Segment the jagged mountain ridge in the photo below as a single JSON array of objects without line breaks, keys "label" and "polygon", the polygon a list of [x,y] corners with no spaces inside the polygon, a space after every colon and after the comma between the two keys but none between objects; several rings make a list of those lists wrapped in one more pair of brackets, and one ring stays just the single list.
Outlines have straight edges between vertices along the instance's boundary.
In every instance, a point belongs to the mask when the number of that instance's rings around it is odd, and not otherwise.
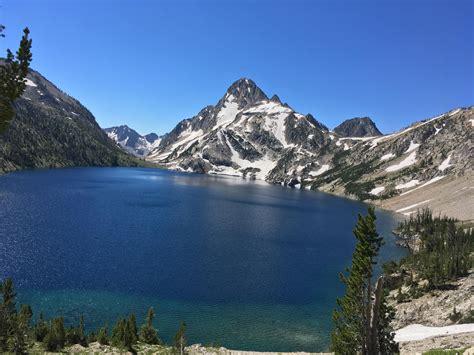
[{"label": "jagged mountain ridge", "polygon": [[161,137],[154,133],[150,133],[146,135],[141,135],[137,132],[131,128],[126,125],[122,125],[103,129],[109,137],[122,147],[126,151],[137,157],[142,158],[146,157],[155,147],[159,146],[162,137]]},{"label": "jagged mountain ridge", "polygon": [[334,127],[334,132],[343,137],[369,137],[378,136],[382,135],[374,122],[368,117],[358,117],[346,120],[339,125],[335,129]]},{"label": "jagged mountain ridge", "polygon": [[[309,114],[303,115],[296,112],[276,96],[270,99],[251,80],[243,78],[234,83],[215,106],[207,106],[195,117],[181,121],[149,155],[148,159],[170,169],[192,172],[230,175],[255,178],[290,186],[324,191],[379,203],[383,200],[390,200],[397,196],[417,191],[412,196],[416,195],[427,186],[431,188],[461,176],[471,176],[473,156],[472,137],[473,107],[454,110],[429,120],[416,123],[406,129],[387,135],[364,137],[345,137],[351,125],[353,134],[369,134],[366,128],[373,126],[365,120],[363,132],[358,131],[360,118],[355,125],[350,124],[342,135],[329,129]],[[369,132],[375,135],[379,129]],[[401,209],[403,213],[413,212]]]},{"label": "jagged mountain ridge", "polygon": [[16,115],[5,132],[0,134],[0,171],[11,171],[24,168],[65,167],[72,166],[99,166],[138,165],[137,161],[127,155],[101,130],[94,117],[80,102],[62,91],[36,71],[30,70],[26,82],[26,89],[22,97],[15,102]]},{"label": "jagged mountain ridge", "polygon": [[[195,117],[181,121],[162,141],[160,145],[147,158],[173,169],[205,173],[218,173],[252,177],[264,179],[273,167],[273,162],[279,159],[280,155],[299,146],[298,155],[303,158],[318,150],[327,143],[328,136],[322,132],[328,132],[327,128],[311,116],[298,114],[286,104],[281,103],[278,97],[274,96],[270,99],[259,89],[253,81],[244,78],[237,81],[229,88],[223,98],[214,106],[207,106]],[[286,130],[286,126],[291,126],[292,130]]]}]

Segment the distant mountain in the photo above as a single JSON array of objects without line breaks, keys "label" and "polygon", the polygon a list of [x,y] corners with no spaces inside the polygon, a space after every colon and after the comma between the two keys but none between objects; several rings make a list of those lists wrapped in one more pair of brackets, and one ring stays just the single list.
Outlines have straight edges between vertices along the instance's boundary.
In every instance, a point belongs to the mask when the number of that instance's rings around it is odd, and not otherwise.
[{"label": "distant mountain", "polygon": [[149,152],[159,145],[161,141],[161,137],[154,133],[151,133],[144,136],[141,135],[134,130],[125,125],[107,128],[104,129],[108,136],[118,144],[125,150],[130,153],[138,157],[143,158],[147,156]]},{"label": "distant mountain", "polygon": [[357,118],[359,117],[346,120],[334,129],[334,132],[343,137],[371,137],[383,135],[378,129],[373,121],[368,117]]},{"label": "distant mountain", "polygon": [[139,161],[127,155],[101,130],[94,117],[80,102],[62,91],[36,71],[31,70],[27,77],[26,88],[23,96],[15,102],[16,116],[7,130],[0,134],[0,172],[26,168],[64,167],[73,166],[97,166],[138,165]]},{"label": "distant mountain", "polygon": [[231,175],[265,180],[269,182],[295,187],[320,190],[370,201],[405,214],[411,213],[419,207],[431,207],[436,212],[445,212],[463,219],[471,219],[474,211],[464,208],[474,196],[468,181],[472,176],[474,158],[472,145],[473,135],[474,107],[457,109],[425,121],[419,122],[399,132],[383,136],[372,121],[365,118],[346,121],[333,132],[312,116],[298,113],[274,95],[271,99],[252,81],[244,78],[234,82],[216,105],[205,107],[194,117],[181,121],[146,158],[170,169],[192,172]]}]

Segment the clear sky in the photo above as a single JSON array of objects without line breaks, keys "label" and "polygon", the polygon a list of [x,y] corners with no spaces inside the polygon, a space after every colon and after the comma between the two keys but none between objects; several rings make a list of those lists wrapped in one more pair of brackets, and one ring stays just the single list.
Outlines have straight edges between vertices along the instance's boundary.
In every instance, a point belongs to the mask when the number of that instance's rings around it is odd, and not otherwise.
[{"label": "clear sky", "polygon": [[7,26],[5,38],[0,40],[0,51],[17,47],[22,28],[29,25],[33,41],[33,67],[62,89],[79,100],[94,113],[100,125],[106,127],[125,123],[143,133],[164,133],[173,128],[179,120],[193,116],[206,105],[215,104],[232,82],[241,77],[251,78],[270,96],[276,94],[300,113],[310,113],[331,128],[345,119],[360,116],[371,116],[385,134],[418,120],[427,118],[460,106],[474,105],[474,0],[305,0],[170,0],[166,1],[126,0],[0,0],[0,22]]}]

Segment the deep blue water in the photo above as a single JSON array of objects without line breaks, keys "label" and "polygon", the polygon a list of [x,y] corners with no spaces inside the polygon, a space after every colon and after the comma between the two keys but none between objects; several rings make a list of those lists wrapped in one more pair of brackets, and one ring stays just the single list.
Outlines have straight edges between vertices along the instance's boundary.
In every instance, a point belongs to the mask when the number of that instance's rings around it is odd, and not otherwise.
[{"label": "deep blue water", "polygon": [[[68,322],[76,322],[81,314],[85,315],[87,328],[92,329],[107,321],[111,325],[119,317],[133,311],[141,321],[150,305],[155,308],[160,336],[170,342],[182,319],[188,323],[188,343],[216,343],[233,349],[277,351],[319,351],[327,349],[331,327],[331,312],[343,290],[337,274],[349,264],[355,241],[352,232],[358,213],[366,213],[366,204],[317,192],[297,190],[234,178],[175,173],[151,169],[113,168],[79,168],[71,169],[26,171],[0,176],[0,278],[14,277],[20,301],[32,304],[35,311],[43,310],[48,316],[63,314]],[[377,225],[386,242],[380,255],[383,260],[399,258],[405,252],[395,245],[391,232],[398,218],[389,212],[377,211]]]}]

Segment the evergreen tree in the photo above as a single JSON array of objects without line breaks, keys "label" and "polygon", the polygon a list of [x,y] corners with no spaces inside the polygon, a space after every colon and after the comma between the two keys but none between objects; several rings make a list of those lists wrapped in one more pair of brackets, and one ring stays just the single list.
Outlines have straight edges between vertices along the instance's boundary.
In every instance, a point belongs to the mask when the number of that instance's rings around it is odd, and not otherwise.
[{"label": "evergreen tree", "polygon": [[107,326],[103,326],[99,331],[98,333],[97,340],[101,345],[109,345],[109,341],[108,330]]},{"label": "evergreen tree", "polygon": [[127,327],[130,334],[131,343],[134,344],[138,341],[138,330],[137,325],[136,318],[135,314],[132,313],[129,317],[127,321]]},{"label": "evergreen tree", "polygon": [[124,340],[125,332],[126,322],[124,319],[120,319],[113,328],[111,342],[113,346],[120,347],[124,347]]},{"label": "evergreen tree", "polygon": [[14,285],[12,279],[8,277],[4,282],[0,282],[0,290],[2,297],[2,302],[0,306],[0,352],[6,352],[10,350],[12,345],[11,344],[15,342],[13,339],[17,330],[17,323],[16,302],[15,300],[16,294],[14,290]]},{"label": "evergreen tree", "polygon": [[19,312],[16,316],[16,321],[12,323],[11,336],[9,339],[9,350],[16,354],[26,354],[29,341],[30,326],[31,318],[33,313],[30,305],[22,305]]},{"label": "evergreen tree", "polygon": [[[369,208],[367,216],[363,217],[359,214],[357,224],[353,232],[357,240],[355,250],[353,254],[351,267],[347,271],[348,275],[340,274],[341,280],[346,286],[346,294],[337,300],[338,307],[333,313],[333,318],[335,325],[331,338],[331,346],[333,351],[337,353],[358,352],[371,355],[380,353],[380,342],[379,335],[384,333],[384,322],[379,321],[387,315],[380,313],[385,311],[382,306],[383,284],[383,278],[379,278],[375,291],[372,286],[373,267],[376,263],[375,259],[383,242],[383,238],[379,237],[375,224],[376,216],[373,208]],[[375,293],[375,300],[371,299]]]},{"label": "evergreen tree", "polygon": [[185,353],[186,341],[186,323],[183,321],[180,326],[179,330],[175,336],[175,347],[179,354],[182,355]]},{"label": "evergreen tree", "polygon": [[[13,102],[22,95],[26,87],[25,81],[32,58],[31,48],[32,44],[32,40],[29,37],[30,30],[25,27],[23,36],[20,42],[20,46],[16,53],[16,57],[10,50],[7,50],[7,56],[2,65],[0,65],[0,132],[5,130],[14,116]],[[1,33],[4,29],[4,26],[1,26]]]},{"label": "evergreen tree", "polygon": [[155,314],[154,310],[151,306],[148,311],[147,316],[145,322],[141,328],[140,333],[140,341],[147,344],[160,344],[161,342],[158,336],[157,331],[153,326],[153,320],[155,316]]},{"label": "evergreen tree", "polygon": [[78,331],[79,344],[85,347],[89,346],[88,345],[85,329],[84,319],[83,315],[81,315],[80,320]]},{"label": "evergreen tree", "polygon": [[112,345],[118,347],[124,348],[130,351],[133,351],[133,346],[136,342],[138,338],[137,333],[136,320],[135,315],[131,314],[128,319],[120,319],[117,323],[112,332]]},{"label": "evergreen tree", "polygon": [[44,339],[48,332],[48,326],[44,319],[43,312],[41,312],[39,316],[39,320],[38,321],[35,325],[33,329],[33,336],[35,340],[39,342],[43,342]]},{"label": "evergreen tree", "polygon": [[48,331],[44,339],[44,343],[46,350],[51,351],[56,351],[61,349],[65,346],[66,342],[66,331],[64,325],[64,317],[58,317],[60,318],[53,319],[50,323]]}]

